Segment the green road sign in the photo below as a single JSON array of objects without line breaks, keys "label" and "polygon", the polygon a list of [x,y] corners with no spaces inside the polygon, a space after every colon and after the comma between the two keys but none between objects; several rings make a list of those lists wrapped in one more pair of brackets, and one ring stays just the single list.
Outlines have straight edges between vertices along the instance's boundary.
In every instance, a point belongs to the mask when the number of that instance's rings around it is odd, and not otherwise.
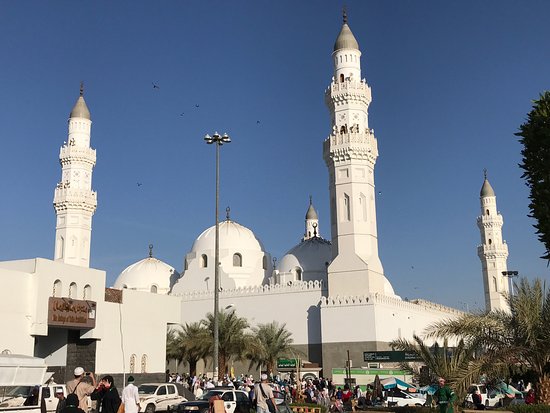
[{"label": "green road sign", "polygon": [[277,367],[278,369],[285,368],[296,368],[297,366],[297,359],[278,359],[277,362]]}]

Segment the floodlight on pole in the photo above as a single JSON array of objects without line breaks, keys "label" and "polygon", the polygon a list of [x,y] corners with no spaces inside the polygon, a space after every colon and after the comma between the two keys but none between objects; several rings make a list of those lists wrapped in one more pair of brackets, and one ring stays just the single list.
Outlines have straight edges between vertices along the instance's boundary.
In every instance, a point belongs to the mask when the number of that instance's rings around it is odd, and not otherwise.
[{"label": "floodlight on pole", "polygon": [[207,134],[203,137],[207,144],[216,144],[215,183],[215,248],[214,271],[214,317],[213,324],[213,361],[214,381],[219,380],[219,294],[220,289],[219,274],[219,152],[219,148],[225,143],[230,143],[231,141],[230,137],[225,133],[221,136],[217,131],[211,136]]}]

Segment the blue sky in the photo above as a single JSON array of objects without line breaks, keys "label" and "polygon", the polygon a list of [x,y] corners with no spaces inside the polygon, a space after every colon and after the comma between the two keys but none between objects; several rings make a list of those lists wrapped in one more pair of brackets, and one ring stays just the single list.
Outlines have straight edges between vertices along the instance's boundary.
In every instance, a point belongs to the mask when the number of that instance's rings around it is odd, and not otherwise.
[{"label": "blue sky", "polygon": [[[57,157],[67,133],[66,119],[77,97],[80,80],[85,80],[85,97],[93,117],[92,145],[98,152],[93,181],[99,204],[93,223],[91,266],[107,270],[109,285],[126,266],[147,256],[149,243],[155,244],[154,255],[180,270],[195,238],[213,222],[214,182],[214,150],[203,142],[204,133],[229,132],[234,142],[221,150],[221,212],[229,204],[234,219],[253,230],[271,254],[280,257],[300,240],[310,193],[319,212],[321,234],[330,239],[327,171],[322,158],[322,143],[330,131],[328,111],[324,105],[324,91],[332,77],[331,51],[342,22],[340,1],[64,1],[21,1],[0,3],[0,39],[2,92],[0,96],[1,177],[0,260],[36,257],[52,258],[55,230],[53,191],[62,174]],[[505,224],[504,236],[510,248],[509,267],[531,278],[549,276],[546,263],[538,258],[543,252],[528,217],[528,192],[518,167],[521,147],[514,135],[540,91],[550,88],[549,1],[352,1],[347,2],[350,26],[362,49],[362,70],[373,92],[369,123],[376,131],[380,154],[375,172],[380,256],[388,277],[401,297],[421,297],[460,308],[483,306],[482,272],[476,250],[481,238],[476,225],[483,168],[487,168]]]}]

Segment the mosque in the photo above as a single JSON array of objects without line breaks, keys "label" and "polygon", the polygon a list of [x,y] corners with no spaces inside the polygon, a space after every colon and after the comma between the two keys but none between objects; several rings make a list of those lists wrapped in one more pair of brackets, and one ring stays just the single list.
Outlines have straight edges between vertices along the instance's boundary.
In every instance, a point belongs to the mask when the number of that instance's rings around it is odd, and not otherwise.
[{"label": "mosque", "polygon": [[[323,157],[329,172],[331,240],[323,238],[317,212],[311,200],[306,212],[303,238],[275,266],[268,252],[252,230],[226,216],[219,224],[220,308],[233,308],[246,315],[252,325],[271,322],[276,317],[291,332],[296,347],[310,362],[318,364],[327,377],[333,368],[345,366],[348,352],[356,367],[364,364],[364,352],[390,350],[388,343],[397,338],[411,338],[433,322],[462,314],[458,310],[424,300],[404,300],[395,294],[378,254],[374,169],[378,155],[377,140],[369,124],[368,111],[372,99],[371,89],[361,73],[361,49],[344,16],[344,21],[334,44],[332,56],[334,71],[324,97],[330,113],[332,128],[323,143]],[[91,115],[81,90],[68,121],[68,139],[60,149],[61,179],[55,188],[53,201],[56,214],[55,250],[53,260],[41,258],[0,262],[2,331],[11,333],[0,336],[0,351],[44,358],[59,380],[67,379],[77,364],[100,374],[134,374],[161,379],[164,369],[167,326],[198,321],[213,309],[215,227],[204,229],[184,258],[181,272],[154,257],[151,249],[148,257],[130,265],[120,274],[111,288],[106,288],[106,272],[90,267],[92,218],[97,206],[97,195],[92,189],[92,175],[97,153],[91,146]],[[485,176],[480,196],[481,212],[477,222],[482,237],[478,252],[481,261],[487,309],[506,308],[502,295],[508,291],[508,283],[501,273],[506,270],[507,246],[502,237],[503,219],[497,210],[494,190]]]}]

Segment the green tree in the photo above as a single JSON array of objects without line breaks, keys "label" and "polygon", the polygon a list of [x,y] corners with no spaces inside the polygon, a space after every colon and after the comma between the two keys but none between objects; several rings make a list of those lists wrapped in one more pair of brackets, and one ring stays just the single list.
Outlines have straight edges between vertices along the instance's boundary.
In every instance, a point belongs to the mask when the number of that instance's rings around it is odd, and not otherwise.
[{"label": "green tree", "polygon": [[189,374],[193,377],[196,373],[196,368],[198,361],[204,358],[208,355],[205,351],[205,347],[202,343],[207,341],[209,333],[200,323],[196,322],[188,324],[181,325],[177,328],[171,328],[167,334],[167,346],[166,355],[167,359],[175,359],[179,365],[180,362],[185,361],[189,364]]},{"label": "green tree", "polygon": [[256,345],[255,351],[250,354],[251,365],[256,364],[258,368],[265,366],[267,372],[272,374],[275,370],[276,364],[278,358],[294,355],[295,351],[292,347],[293,342],[292,335],[286,328],[286,324],[280,325],[278,322],[274,321],[266,324],[260,324],[253,329],[258,341]]},{"label": "green tree", "polygon": [[509,311],[500,310],[476,314],[465,314],[455,319],[442,321],[433,325],[428,328],[429,335],[435,337],[460,337],[468,344],[481,349],[481,353],[456,377],[460,380],[479,377],[482,373],[494,377],[504,377],[511,370],[530,370],[538,381],[534,384],[538,403],[550,404],[550,293],[539,278],[531,283],[523,277],[516,286],[517,295],[508,296]]},{"label": "green tree", "polygon": [[[222,378],[223,374],[228,372],[228,365],[231,360],[239,361],[249,357],[256,352],[257,341],[249,329],[249,322],[244,318],[237,316],[235,311],[220,311],[218,319],[219,326],[218,335],[219,344],[218,363],[219,378]],[[205,319],[201,321],[201,325],[208,331],[208,334],[201,336],[196,345],[206,354],[213,355],[214,317],[212,313],[208,313]]]},{"label": "green tree", "polygon": [[[464,372],[469,370],[470,365],[475,356],[476,348],[475,346],[468,345],[461,339],[456,346],[452,348],[449,347],[447,338],[443,340],[443,346],[440,346],[437,342],[431,346],[427,345],[419,336],[413,334],[413,340],[401,339],[395,340],[390,344],[393,349],[414,353],[421,358],[423,362],[429,371],[428,382],[421,384],[426,385],[435,381],[438,377],[442,377],[446,379],[447,383],[455,392],[459,401],[463,399],[466,395],[467,389],[472,382],[472,378],[468,375],[464,375]],[[410,363],[403,363],[402,367],[412,372],[417,376],[421,376],[421,372],[417,366]]]},{"label": "green tree", "polygon": [[523,146],[521,168],[525,171],[522,175],[530,189],[529,200],[530,217],[534,218],[537,222],[534,226],[539,239],[543,244],[546,250],[541,258],[550,260],[550,90],[540,95],[539,100],[535,100],[531,111],[527,116],[526,122],[521,125],[517,134],[520,138],[520,142]]}]

